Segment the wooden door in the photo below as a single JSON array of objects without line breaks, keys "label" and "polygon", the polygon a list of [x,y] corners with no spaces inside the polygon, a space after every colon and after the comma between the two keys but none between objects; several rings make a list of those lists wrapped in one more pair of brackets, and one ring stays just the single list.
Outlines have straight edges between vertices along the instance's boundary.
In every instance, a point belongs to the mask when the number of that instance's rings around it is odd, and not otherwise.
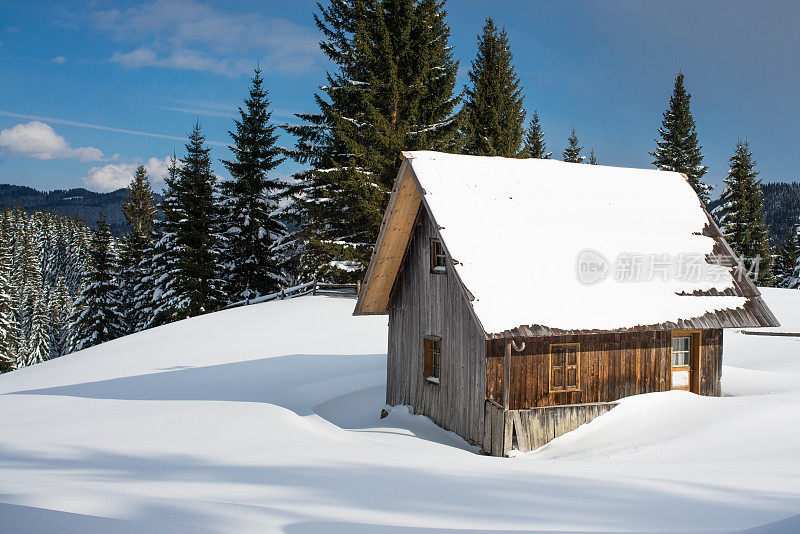
[{"label": "wooden door", "polygon": [[672,367],[671,380],[671,388],[690,391],[699,394],[700,354],[701,335],[700,331],[673,331],[672,336],[671,363]]}]

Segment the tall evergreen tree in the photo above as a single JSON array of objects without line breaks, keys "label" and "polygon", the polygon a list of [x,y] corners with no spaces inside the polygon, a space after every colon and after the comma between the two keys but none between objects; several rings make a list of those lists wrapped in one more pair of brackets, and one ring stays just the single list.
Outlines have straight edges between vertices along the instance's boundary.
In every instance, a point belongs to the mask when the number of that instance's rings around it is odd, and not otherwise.
[{"label": "tall evergreen tree", "polygon": [[137,288],[146,274],[144,270],[148,260],[147,255],[151,248],[151,240],[155,222],[156,210],[154,197],[146,170],[143,166],[138,166],[127,191],[127,199],[122,205],[123,212],[132,230],[122,238],[120,245],[119,261],[120,313],[122,320],[122,330],[126,335],[139,330],[142,311],[139,306],[143,303],[137,294]]},{"label": "tall evergreen tree", "polygon": [[15,311],[11,278],[12,268],[12,252],[9,213],[5,211],[0,222],[0,373],[11,371],[17,367],[18,350],[20,335]]},{"label": "tall evergreen tree", "polygon": [[28,366],[43,362],[49,359],[51,355],[50,342],[50,328],[47,304],[43,295],[39,295],[30,297],[31,321],[30,331],[25,352],[25,365]]},{"label": "tall evergreen tree", "polygon": [[168,169],[168,173],[164,178],[165,183],[160,208],[162,215],[153,232],[151,246],[145,255],[146,259],[142,266],[143,271],[141,283],[136,286],[135,292],[137,301],[136,306],[140,314],[137,321],[137,330],[166,324],[184,317],[181,311],[181,295],[179,291],[180,265],[180,255],[182,247],[178,240],[178,228],[186,219],[187,215],[179,200],[183,193],[184,187],[179,174],[178,160],[173,156]]},{"label": "tall evergreen tree", "polygon": [[683,73],[679,73],[676,78],[673,91],[668,105],[668,109],[664,112],[656,150],[650,153],[654,158],[653,164],[660,170],[674,171],[684,174],[704,204],[708,203],[711,186],[701,181],[707,171],[707,167],[703,165],[703,158],[696,131],[696,127],[690,107],[691,95],[685,90]]},{"label": "tall evergreen tree", "polygon": [[76,328],[74,339],[75,350],[81,350],[113,339],[119,336],[122,328],[119,312],[119,294],[116,277],[117,273],[117,262],[112,247],[112,237],[106,221],[102,218],[98,221],[92,236],[89,257],[89,269],[86,275],[86,286],[76,303],[73,320]]},{"label": "tall evergreen tree", "polygon": [[797,275],[798,262],[800,262],[800,223],[795,223],[792,227],[784,242],[779,248],[776,257],[776,264],[774,270],[776,284],[778,287],[791,288],[797,288],[800,284],[800,279]]},{"label": "tall evergreen tree", "polygon": [[239,108],[240,119],[235,121],[237,131],[229,133],[235,145],[230,147],[235,159],[223,162],[234,179],[220,184],[225,215],[225,247],[222,261],[225,271],[228,300],[234,301],[256,297],[276,291],[286,282],[276,248],[286,236],[286,227],[277,215],[280,194],[285,190],[285,183],[270,173],[284,161],[276,144],[277,139],[276,128],[271,122],[271,114],[268,93],[264,88],[260,68],[256,68],[251,83],[249,96],[245,101],[245,109]]},{"label": "tall evergreen tree", "polygon": [[520,157],[523,139],[525,114],[521,85],[513,64],[513,58],[505,29],[498,30],[491,18],[487,18],[482,33],[478,38],[478,51],[468,74],[471,85],[466,89],[466,99],[463,111],[464,116],[461,133],[464,145],[463,151],[467,154],[491,156]]},{"label": "tall evergreen tree", "polygon": [[754,262],[759,260],[757,283],[761,285],[770,285],[772,281],[771,264],[771,253],[768,228],[764,220],[763,209],[763,193],[760,186],[761,182],[757,177],[758,173],[748,142],[740,139],[736,144],[734,153],[730,160],[730,169],[725,180],[725,189],[722,196],[722,205],[720,221],[721,228],[727,241],[733,249],[743,260],[748,269],[755,270]]},{"label": "tall evergreen tree", "polygon": [[295,174],[296,185],[289,190],[294,202],[289,214],[303,228],[292,236],[299,279],[318,278],[352,282],[361,277],[367,264],[397,170],[402,150],[455,150],[458,124],[454,109],[460,99],[452,95],[458,66],[448,42],[450,31],[445,22],[444,0],[331,0],[324,5],[320,4],[315,20],[324,37],[319,46],[336,68],[327,74],[327,82],[316,98],[319,113],[298,115],[304,124],[286,128],[299,139],[291,157],[310,168]]},{"label": "tall evergreen tree", "polygon": [[196,122],[186,145],[187,153],[177,171],[180,183],[178,190],[177,202],[185,218],[177,222],[176,231],[178,280],[176,286],[178,298],[178,314],[179,318],[190,317],[217,310],[226,300],[223,290],[223,281],[221,277],[222,223],[222,212],[216,186],[216,178],[211,169],[210,148],[206,147],[200,124]]},{"label": "tall evergreen tree", "polygon": [[539,120],[538,113],[535,109],[525,136],[523,153],[527,157],[541,159],[549,159],[553,153],[547,151],[543,132]]},{"label": "tall evergreen tree", "polygon": [[562,155],[563,161],[567,162],[578,163],[582,162],[586,158],[579,155],[584,146],[578,144],[580,143],[573,127],[570,135],[568,138],[568,145],[565,149]]},{"label": "tall evergreen tree", "polygon": [[72,351],[73,343],[72,339],[74,326],[72,320],[74,311],[73,300],[68,291],[66,285],[63,280],[60,280],[51,297],[50,306],[49,322],[51,327],[50,332],[50,358],[56,358],[67,354]]}]

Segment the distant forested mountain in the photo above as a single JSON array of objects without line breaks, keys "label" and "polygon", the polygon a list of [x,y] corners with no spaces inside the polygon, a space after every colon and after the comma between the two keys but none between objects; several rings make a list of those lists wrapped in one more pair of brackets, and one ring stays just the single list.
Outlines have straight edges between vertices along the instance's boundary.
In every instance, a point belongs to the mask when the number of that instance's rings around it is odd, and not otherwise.
[{"label": "distant forested mountain", "polygon": [[[98,193],[81,188],[46,192],[23,186],[4,184],[0,184],[0,210],[9,207],[13,207],[18,204],[29,213],[38,210],[79,218],[93,228],[101,213],[105,216],[113,234],[118,236],[126,232],[129,228],[122,212],[121,205],[126,197],[126,188],[107,193]],[[156,200],[160,202],[160,196],[156,195]]]},{"label": "distant forested mountain", "polygon": [[[784,243],[792,225],[796,223],[800,214],[800,183],[796,182],[787,183],[776,182],[762,184],[762,189],[764,193],[764,203],[765,219],[770,231],[770,243],[774,245]],[[708,203],[708,211],[713,212],[720,204],[720,198]]]}]

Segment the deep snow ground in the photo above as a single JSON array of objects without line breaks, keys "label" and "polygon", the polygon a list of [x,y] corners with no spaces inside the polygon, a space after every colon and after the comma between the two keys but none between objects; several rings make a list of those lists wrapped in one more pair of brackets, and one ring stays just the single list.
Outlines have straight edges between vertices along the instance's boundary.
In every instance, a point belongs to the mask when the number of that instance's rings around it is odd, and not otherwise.
[{"label": "deep snow ground", "polygon": [[[754,528],[758,534],[800,532],[800,493],[800,338],[749,336],[725,331],[724,398],[712,399],[677,391],[632,397],[606,415],[534,453],[508,459],[479,456],[459,438],[397,407],[387,419],[379,420],[385,380],[386,318],[350,316],[354,300],[328,297],[305,297],[215,313],[131,336],[95,348],[0,377],[0,533],[249,533],[374,532],[545,531],[726,532]],[[800,291],[764,290],[766,299],[783,324],[780,330],[800,332]]]}]

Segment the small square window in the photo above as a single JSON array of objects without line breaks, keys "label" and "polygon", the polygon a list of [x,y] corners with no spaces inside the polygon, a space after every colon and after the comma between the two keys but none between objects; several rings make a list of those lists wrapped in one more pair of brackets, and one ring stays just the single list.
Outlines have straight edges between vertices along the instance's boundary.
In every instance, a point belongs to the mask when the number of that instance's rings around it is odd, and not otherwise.
[{"label": "small square window", "polygon": [[691,336],[681,336],[679,337],[673,337],[672,358],[672,363],[673,367],[686,367],[690,366],[691,348]]},{"label": "small square window", "polygon": [[440,372],[441,342],[440,338],[430,337],[424,337],[424,377],[427,381],[435,384],[439,384]]},{"label": "small square window", "polygon": [[550,354],[550,369],[551,391],[578,391],[580,388],[580,380],[579,376],[580,360],[579,344],[573,343],[567,344],[552,344]]},{"label": "small square window", "polygon": [[431,259],[431,271],[435,273],[446,273],[446,258],[442,244],[439,239],[431,239],[431,245],[430,249]]}]

